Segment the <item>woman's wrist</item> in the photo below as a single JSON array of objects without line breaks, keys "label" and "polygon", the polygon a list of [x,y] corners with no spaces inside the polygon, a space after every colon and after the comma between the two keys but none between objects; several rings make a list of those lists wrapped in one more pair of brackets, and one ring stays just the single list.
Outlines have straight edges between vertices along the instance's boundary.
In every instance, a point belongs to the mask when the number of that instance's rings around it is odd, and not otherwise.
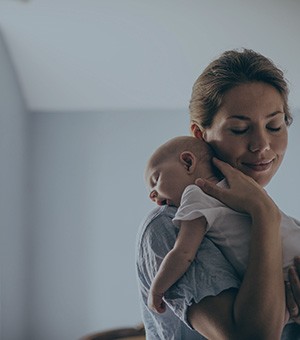
[{"label": "woman's wrist", "polygon": [[248,212],[252,219],[252,222],[257,222],[266,221],[268,224],[272,222],[273,223],[280,224],[281,218],[281,214],[279,209],[272,199],[266,194],[265,194],[263,198],[261,200],[258,196],[257,198],[252,204],[248,206]]}]

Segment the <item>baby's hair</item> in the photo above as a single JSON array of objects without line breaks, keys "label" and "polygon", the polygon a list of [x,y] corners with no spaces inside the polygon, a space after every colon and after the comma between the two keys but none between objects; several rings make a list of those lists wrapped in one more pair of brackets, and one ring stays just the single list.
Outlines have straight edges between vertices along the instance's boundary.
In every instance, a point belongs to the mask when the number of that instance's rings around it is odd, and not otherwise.
[{"label": "baby's hair", "polygon": [[197,159],[201,160],[205,157],[211,157],[213,154],[213,152],[209,145],[204,141],[191,136],[179,136],[171,139],[166,142],[159,147],[152,155],[149,160],[148,164],[152,163],[150,164],[155,167],[156,165],[169,160],[185,151],[189,151],[193,153]]}]

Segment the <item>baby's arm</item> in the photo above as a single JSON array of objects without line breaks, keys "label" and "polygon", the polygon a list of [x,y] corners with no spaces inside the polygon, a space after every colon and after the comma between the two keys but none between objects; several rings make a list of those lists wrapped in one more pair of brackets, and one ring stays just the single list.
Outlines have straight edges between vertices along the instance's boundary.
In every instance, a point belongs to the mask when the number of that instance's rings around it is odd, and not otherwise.
[{"label": "baby's arm", "polygon": [[186,221],[182,221],[176,241],[173,248],[166,256],[162,262],[156,275],[151,285],[148,300],[148,307],[157,312],[162,314],[165,310],[165,302],[162,300],[165,293],[187,270],[194,259],[197,251],[202,241],[206,231],[206,220],[203,216],[194,220]]}]

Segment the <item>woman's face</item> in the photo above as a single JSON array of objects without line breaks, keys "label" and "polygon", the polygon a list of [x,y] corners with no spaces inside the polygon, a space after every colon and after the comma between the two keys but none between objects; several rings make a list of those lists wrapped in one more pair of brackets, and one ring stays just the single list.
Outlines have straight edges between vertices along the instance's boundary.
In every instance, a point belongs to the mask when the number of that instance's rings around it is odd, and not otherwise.
[{"label": "woman's face", "polygon": [[287,129],[285,122],[285,115],[283,111],[283,101],[278,91],[270,85],[262,82],[244,83],[243,84],[229,90],[224,97],[223,103],[216,115],[211,127],[203,129],[202,133],[204,140],[210,144],[214,149],[218,157],[250,176],[262,186],[267,185],[278,169],[283,159],[286,150],[288,138]]}]

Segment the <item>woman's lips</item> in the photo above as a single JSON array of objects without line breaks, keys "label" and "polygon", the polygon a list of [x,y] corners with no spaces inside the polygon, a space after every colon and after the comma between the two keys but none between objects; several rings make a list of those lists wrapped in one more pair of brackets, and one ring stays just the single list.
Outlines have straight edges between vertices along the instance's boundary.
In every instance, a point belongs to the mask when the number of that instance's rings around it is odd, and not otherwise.
[{"label": "woman's lips", "polygon": [[259,172],[268,170],[272,165],[273,160],[269,160],[271,161],[263,161],[252,163],[243,163],[243,165],[251,169],[251,170]]}]

